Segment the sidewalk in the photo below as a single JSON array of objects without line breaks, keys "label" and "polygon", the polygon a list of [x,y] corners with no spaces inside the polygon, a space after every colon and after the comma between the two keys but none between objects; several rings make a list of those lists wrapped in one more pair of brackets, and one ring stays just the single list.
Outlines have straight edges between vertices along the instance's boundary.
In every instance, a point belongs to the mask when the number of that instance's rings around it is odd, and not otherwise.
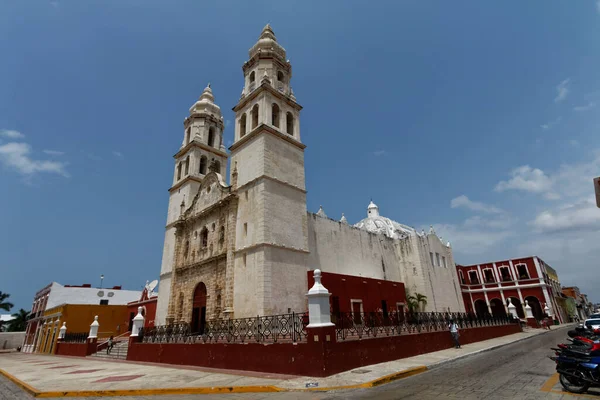
[{"label": "sidewalk", "polygon": [[[18,353],[0,354],[0,372],[38,397],[69,396],[136,395],[167,394],[249,393],[306,390],[328,390],[372,387],[432,369],[445,363],[486,351],[548,332],[538,329],[466,345],[459,349],[450,349],[389,362],[359,368],[324,378],[301,377],[245,371],[233,371],[171,365],[116,361],[108,361],[92,358],[66,357]],[[566,329],[572,325],[565,325],[555,329]]]}]

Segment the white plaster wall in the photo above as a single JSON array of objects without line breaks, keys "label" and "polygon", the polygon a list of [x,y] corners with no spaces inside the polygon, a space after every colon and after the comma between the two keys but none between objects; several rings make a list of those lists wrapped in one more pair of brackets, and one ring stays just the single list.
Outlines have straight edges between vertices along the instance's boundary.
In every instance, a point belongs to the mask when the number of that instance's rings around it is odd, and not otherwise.
[{"label": "white plaster wall", "polygon": [[[418,250],[422,268],[422,273],[424,286],[416,290],[428,296],[428,304],[425,311],[459,311],[464,312],[465,308],[460,289],[460,286],[454,262],[451,248],[445,246],[435,234],[428,234],[426,237],[418,239]],[[429,252],[433,252],[435,265],[431,264]],[[440,253],[440,261],[441,267],[437,265],[436,253]],[[442,256],[446,257],[446,267],[443,266],[442,260]]]},{"label": "white plaster wall", "polygon": [[[237,162],[238,179],[237,186],[240,187],[255,178],[264,174],[265,134],[256,136],[249,141],[245,143],[231,155],[231,161],[233,166]],[[231,167],[231,172],[234,170]]]},{"label": "white plaster wall", "polygon": [[169,301],[171,294],[171,272],[160,276],[159,293],[155,318],[155,325],[164,325],[166,322],[166,318],[168,313],[168,309]]},{"label": "white plaster wall", "polygon": [[292,144],[278,137],[271,134],[264,135],[264,142],[265,148],[263,153],[265,162],[264,173],[279,180],[301,189],[305,189],[305,179],[304,156],[303,150]]},{"label": "white plaster wall", "polygon": [[[233,291],[234,302],[233,306],[234,310],[233,318],[240,318],[255,317],[258,315],[265,315],[265,305],[262,296],[265,290],[265,280],[264,271],[265,261],[263,248],[256,248],[248,250],[236,252],[234,264],[234,284]],[[246,257],[246,264],[244,265],[243,260],[244,254]]]},{"label": "white plaster wall", "polygon": [[[396,281],[402,281],[400,265],[396,256],[393,240],[383,235],[376,235],[340,222],[320,217],[315,214],[308,213],[308,237],[310,254],[307,259],[307,269],[312,270],[318,268],[322,271]],[[382,259],[385,266],[385,273],[382,263]]]},{"label": "white plaster wall", "polygon": [[306,196],[304,192],[280,183],[265,179],[259,186],[264,186],[264,227],[265,242],[296,249],[308,250],[307,233]]},{"label": "white plaster wall", "polygon": [[272,314],[285,314],[289,311],[298,313],[307,311],[307,303],[306,294],[308,290],[307,283],[307,254],[302,252],[295,252],[284,249],[272,247],[265,247],[265,256],[266,264],[264,276],[265,284],[265,311],[267,315]]},{"label": "white plaster wall", "polygon": [[0,350],[6,350],[15,349],[23,345],[25,338],[26,331],[21,332],[0,332]]},{"label": "white plaster wall", "polygon": [[[50,294],[46,308],[47,310],[59,305],[66,304],[99,304],[101,300],[109,300],[108,305],[123,305],[139,299],[141,295],[141,291],[122,290],[92,288],[66,287],[54,282]],[[102,292],[101,296],[98,294]]]}]

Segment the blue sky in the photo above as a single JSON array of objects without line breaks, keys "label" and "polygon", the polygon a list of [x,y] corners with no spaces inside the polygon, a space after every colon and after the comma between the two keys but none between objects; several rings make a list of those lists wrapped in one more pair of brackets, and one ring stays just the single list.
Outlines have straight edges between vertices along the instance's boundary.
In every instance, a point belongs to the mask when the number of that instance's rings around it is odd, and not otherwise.
[{"label": "blue sky", "polygon": [[100,273],[106,276],[104,284],[136,289],[159,274],[173,158],[183,136],[182,120],[209,81],[227,122],[225,144],[231,143],[233,111],[243,85],[241,66],[264,25],[269,21],[293,65],[292,87],[304,109],[300,118],[304,144],[309,210],[315,212],[321,204],[330,217],[339,218],[343,211],[352,224],[363,218],[372,197],[383,215],[418,228],[434,225],[439,234],[452,243],[457,263],[475,263],[536,254],[558,270],[562,284],[576,284],[599,302],[600,212],[593,203],[592,177],[600,175],[600,40],[600,4],[593,1],[563,2],[332,1],[174,2],[138,1],[57,1],[5,1],[0,3],[0,291],[9,292],[16,307],[29,308],[35,291],[54,280],[64,284],[99,283]]}]

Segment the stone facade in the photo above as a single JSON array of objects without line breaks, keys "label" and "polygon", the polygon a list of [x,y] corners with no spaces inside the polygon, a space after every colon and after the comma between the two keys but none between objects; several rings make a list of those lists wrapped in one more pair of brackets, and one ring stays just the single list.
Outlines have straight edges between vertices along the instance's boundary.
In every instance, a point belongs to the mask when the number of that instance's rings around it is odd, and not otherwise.
[{"label": "stone facade", "polygon": [[[378,227],[382,219],[360,221],[365,226],[350,227],[345,220],[338,222],[325,218],[324,213],[310,214],[306,209],[304,149],[300,134],[300,107],[291,88],[292,67],[268,24],[263,30],[258,41],[249,51],[249,60],[243,65],[244,85],[240,99],[235,107],[235,133],[229,156],[222,146],[223,119],[209,86],[190,110],[190,116],[185,120],[182,146],[175,156],[174,182],[171,188],[161,272],[161,284],[157,310],[157,324],[177,321],[194,322],[200,307],[204,319],[248,317],[306,311],[307,271],[317,269],[328,272],[404,282],[409,290],[428,295],[428,310],[464,311],[450,246],[442,243],[435,233],[418,234],[413,229],[387,220],[383,230]],[[430,252],[444,258],[445,266],[431,264]],[[229,157],[231,161],[229,186],[223,179]],[[369,205],[369,218],[379,212]]]}]

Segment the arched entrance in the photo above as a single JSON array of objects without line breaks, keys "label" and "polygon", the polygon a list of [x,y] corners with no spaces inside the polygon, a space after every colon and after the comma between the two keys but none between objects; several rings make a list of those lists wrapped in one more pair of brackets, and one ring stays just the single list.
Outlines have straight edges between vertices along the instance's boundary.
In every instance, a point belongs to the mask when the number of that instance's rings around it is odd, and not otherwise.
[{"label": "arched entrance", "polygon": [[501,300],[497,298],[495,298],[490,300],[490,306],[492,314],[495,317],[506,317],[506,311],[504,306]]},{"label": "arched entrance", "polygon": [[[516,311],[519,318],[521,319],[525,318],[524,309],[523,311],[523,306],[520,301],[519,298],[511,297],[510,296],[511,303],[516,307]],[[508,304],[508,299],[507,301],[507,306]]]},{"label": "arched entrance", "polygon": [[487,306],[484,300],[479,299],[475,301],[475,311],[478,317],[481,318],[485,317],[489,315],[489,311]]},{"label": "arched entrance", "polygon": [[206,310],[207,290],[205,284],[201,281],[196,287],[194,291],[193,302],[192,315],[191,332],[194,333],[203,334],[205,329],[206,319]]},{"label": "arched entrance", "polygon": [[543,319],[543,311],[540,304],[539,300],[534,296],[529,296],[525,298],[525,299],[530,307],[531,307],[534,318],[539,321]]}]

